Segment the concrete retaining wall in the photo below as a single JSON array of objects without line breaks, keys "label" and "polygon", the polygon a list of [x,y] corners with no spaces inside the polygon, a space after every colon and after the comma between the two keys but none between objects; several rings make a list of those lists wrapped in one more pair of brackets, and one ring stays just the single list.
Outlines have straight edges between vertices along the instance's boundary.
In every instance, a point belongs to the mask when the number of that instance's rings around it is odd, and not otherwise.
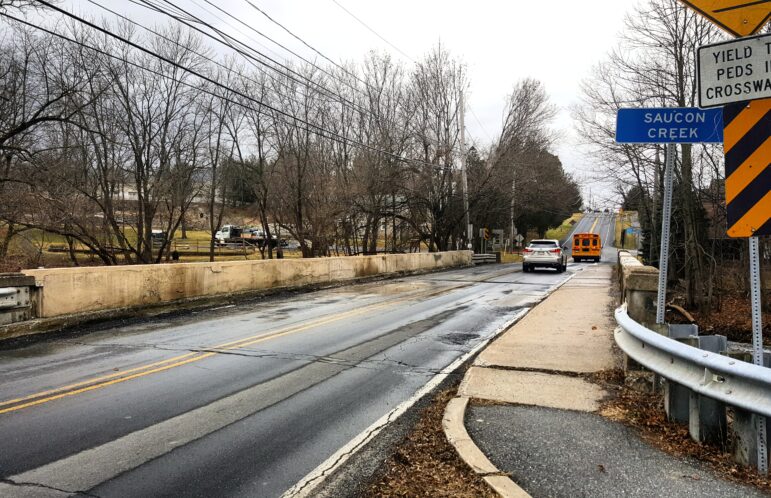
[{"label": "concrete retaining wall", "polygon": [[424,271],[471,265],[471,251],[439,253],[425,253],[308,259],[295,259],[119,266],[109,267],[69,268],[26,270],[25,274],[34,277],[38,286],[36,314],[38,318],[48,318],[79,313],[113,309],[141,307],[189,299],[290,287],[324,284],[374,276]]},{"label": "concrete retaining wall", "polygon": [[644,265],[627,251],[619,251],[618,255],[619,265],[619,277],[623,299],[628,305],[628,312],[631,318],[640,323],[649,327],[655,327],[656,309],[656,301],[658,285],[658,269]]}]

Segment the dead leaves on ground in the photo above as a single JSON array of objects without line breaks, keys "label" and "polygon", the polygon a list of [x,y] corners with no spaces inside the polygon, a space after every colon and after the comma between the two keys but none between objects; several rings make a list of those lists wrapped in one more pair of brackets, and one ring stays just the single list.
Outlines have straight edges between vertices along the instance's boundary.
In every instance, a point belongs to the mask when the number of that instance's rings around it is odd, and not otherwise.
[{"label": "dead leaves on ground", "polygon": [[418,422],[401,446],[384,464],[378,480],[371,485],[367,491],[367,496],[386,497],[494,497],[498,496],[480,478],[469,469],[446,439],[442,427],[442,420],[445,407],[451,398],[455,396],[455,388],[441,392],[431,405],[424,410]]},{"label": "dead leaves on ground", "polygon": [[668,421],[664,410],[663,396],[638,391],[626,386],[618,386],[617,396],[605,403],[599,413],[608,419],[623,423],[636,429],[642,438],[647,442],[669,454],[679,457],[693,458],[704,462],[718,474],[727,479],[740,483],[753,485],[767,492],[771,492],[771,479],[759,475],[754,469],[738,465],[733,459],[733,455],[715,446],[698,443],[691,439],[686,426]]}]

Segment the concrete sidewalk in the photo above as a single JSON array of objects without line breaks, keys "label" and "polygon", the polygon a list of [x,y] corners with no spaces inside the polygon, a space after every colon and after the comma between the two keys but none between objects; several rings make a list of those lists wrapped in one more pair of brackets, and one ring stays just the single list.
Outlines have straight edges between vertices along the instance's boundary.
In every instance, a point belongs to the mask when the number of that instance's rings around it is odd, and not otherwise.
[{"label": "concrete sidewalk", "polygon": [[[697,461],[678,459],[663,453],[641,440],[631,429],[602,417],[596,413],[607,394],[601,387],[586,379],[590,374],[619,366],[621,359],[614,354],[612,310],[616,303],[613,296],[612,265],[594,265],[587,267],[545,300],[480,354],[462,381],[457,397],[448,405],[444,422],[445,433],[467,463],[503,496],[526,497],[627,496],[640,497],[663,496],[766,496],[758,490],[718,479]],[[496,404],[472,403],[468,400],[487,400]]]}]

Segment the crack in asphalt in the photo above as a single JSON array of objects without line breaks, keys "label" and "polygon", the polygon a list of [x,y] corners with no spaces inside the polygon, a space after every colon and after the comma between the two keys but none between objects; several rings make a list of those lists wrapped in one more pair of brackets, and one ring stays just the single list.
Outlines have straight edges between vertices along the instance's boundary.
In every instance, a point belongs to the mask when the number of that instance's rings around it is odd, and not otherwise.
[{"label": "crack in asphalt", "polygon": [[[372,370],[378,370],[377,367],[365,366],[368,364],[390,364],[406,368],[406,373],[417,374],[434,374],[443,373],[443,369],[427,368],[405,362],[388,357],[385,353],[381,353],[384,359],[366,359],[359,362],[354,362],[332,356],[316,355],[301,353],[290,353],[265,350],[242,350],[238,352],[232,351],[222,351],[214,349],[189,349],[190,352],[208,352],[217,354],[230,355],[252,358],[271,358],[293,360],[306,360],[312,363],[322,363],[338,365],[353,368],[362,368]],[[250,351],[257,354],[249,354]]]},{"label": "crack in asphalt", "polygon": [[[310,485],[320,479],[323,481],[329,472],[336,468],[339,463],[348,457],[356,453],[362,447],[369,443],[372,437],[392,422],[392,418],[398,409],[394,407],[388,414],[383,423],[366,431],[364,436],[359,443],[342,453],[322,471],[317,475],[307,481],[289,496],[294,496],[301,495],[302,491]],[[286,492],[282,497],[287,496]]]},{"label": "crack in asphalt", "polygon": [[[306,360],[312,362],[334,364],[358,368],[378,369],[374,367],[369,367],[368,364],[380,364],[387,363],[406,368],[408,373],[421,375],[443,373],[443,369],[427,368],[390,358],[382,351],[384,359],[380,360],[368,359],[363,360],[358,363],[328,355],[317,355],[306,353],[294,353],[270,350],[239,348],[239,350],[226,350],[214,348],[189,346],[179,346],[173,347],[150,343],[125,344],[103,343],[98,346],[133,350],[150,349],[180,353],[210,353],[260,359],[261,358],[270,358],[290,360]],[[427,341],[433,338],[417,335],[404,340],[398,345],[402,350],[405,345]],[[93,346],[95,345],[79,341],[66,341],[70,344],[84,346]],[[456,349],[451,350],[468,351],[465,349]],[[481,339],[481,337],[475,337],[470,339]],[[513,311],[520,309],[516,306]]]},{"label": "crack in asphalt", "polygon": [[[213,353],[218,355],[235,356],[247,358],[262,359],[272,358],[276,359],[306,361],[313,363],[322,363],[338,365],[354,368],[359,368],[373,370],[378,370],[377,365],[390,364],[404,368],[403,372],[408,374],[421,375],[444,373],[442,368],[428,368],[398,360],[389,357],[382,351],[383,359],[367,359],[355,362],[329,355],[316,355],[308,353],[296,353],[259,349],[250,349],[242,348],[238,350],[226,350],[202,347],[167,347],[162,345],[147,343],[133,345],[104,344],[105,347],[118,347],[128,349],[152,349],[180,353]],[[412,337],[402,342],[412,343],[423,342],[431,338]],[[72,341],[71,344],[87,345]],[[400,342],[399,347],[404,345]]]},{"label": "crack in asphalt", "polygon": [[93,498],[100,498],[98,495],[92,494],[85,491],[76,491],[66,490],[39,483],[29,482],[18,482],[8,478],[0,478],[0,483],[16,487],[26,487],[39,488],[65,494],[69,496],[85,496]]}]

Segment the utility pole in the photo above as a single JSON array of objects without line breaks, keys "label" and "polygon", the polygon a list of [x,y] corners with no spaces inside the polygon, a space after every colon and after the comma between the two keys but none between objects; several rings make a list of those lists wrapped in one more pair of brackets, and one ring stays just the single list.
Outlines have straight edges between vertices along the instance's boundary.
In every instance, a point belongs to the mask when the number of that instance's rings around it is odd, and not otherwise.
[{"label": "utility pole", "polygon": [[465,231],[465,243],[470,245],[472,238],[472,229],[470,226],[470,218],[468,192],[467,165],[465,134],[465,101],[463,91],[461,91],[460,96],[460,153],[462,180],[464,216],[465,224],[464,233]]},{"label": "utility pole", "polygon": [[652,211],[651,220],[652,225],[650,233],[651,240],[649,246],[648,262],[653,261],[658,243],[658,207],[661,200],[660,192],[661,188],[661,180],[660,171],[661,167],[660,146],[656,145],[655,171],[654,180],[654,185],[653,200],[651,208]]},{"label": "utility pole", "polygon": [[512,194],[510,206],[510,247],[512,254],[515,248],[514,245],[515,238],[517,234],[515,224],[515,210],[516,188],[516,173],[512,167]]}]

